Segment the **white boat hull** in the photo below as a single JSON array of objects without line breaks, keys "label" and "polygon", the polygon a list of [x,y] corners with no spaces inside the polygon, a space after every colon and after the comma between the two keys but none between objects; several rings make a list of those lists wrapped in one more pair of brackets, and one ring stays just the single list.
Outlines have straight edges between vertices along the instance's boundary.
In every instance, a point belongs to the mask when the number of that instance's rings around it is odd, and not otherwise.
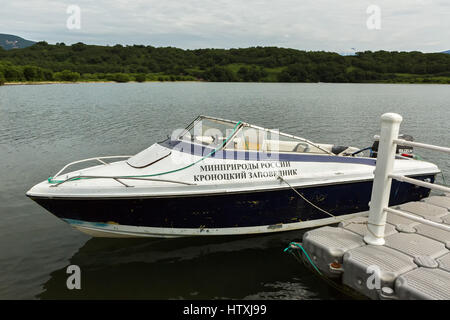
[{"label": "white boat hull", "polygon": [[63,220],[77,230],[94,237],[115,238],[175,238],[186,237],[219,236],[245,235],[270,233],[290,231],[317,227],[326,225],[335,224],[348,219],[359,216],[367,216],[368,212],[362,212],[335,217],[325,218],[316,220],[297,222],[285,224],[269,225],[253,227],[217,228],[167,228],[145,227],[97,223],[75,220],[65,219]]}]

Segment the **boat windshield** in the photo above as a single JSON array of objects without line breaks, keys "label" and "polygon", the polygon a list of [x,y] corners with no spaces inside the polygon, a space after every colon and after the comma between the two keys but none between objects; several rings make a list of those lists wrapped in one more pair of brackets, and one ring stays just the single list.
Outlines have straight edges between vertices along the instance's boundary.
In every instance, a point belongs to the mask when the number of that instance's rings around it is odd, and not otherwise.
[{"label": "boat windshield", "polygon": [[282,133],[276,130],[269,130],[248,125],[244,125],[233,137],[230,142],[226,144],[226,149],[247,150],[267,152],[298,153],[314,153],[325,154],[329,153],[326,149],[321,147],[321,146],[304,139]]},{"label": "boat windshield", "polygon": [[275,130],[269,130],[243,123],[238,127],[238,122],[202,116],[199,116],[180,134],[178,139],[204,145],[213,148],[223,147],[225,141],[225,149],[230,150],[257,151],[267,152],[310,153],[329,154],[328,146],[315,144],[305,139],[281,133]]},{"label": "boat windshield", "polygon": [[226,120],[211,118],[200,116],[189,125],[182,133],[179,137],[180,140],[188,141],[204,145],[214,148],[222,146],[226,139],[233,135],[237,128],[238,123]]}]

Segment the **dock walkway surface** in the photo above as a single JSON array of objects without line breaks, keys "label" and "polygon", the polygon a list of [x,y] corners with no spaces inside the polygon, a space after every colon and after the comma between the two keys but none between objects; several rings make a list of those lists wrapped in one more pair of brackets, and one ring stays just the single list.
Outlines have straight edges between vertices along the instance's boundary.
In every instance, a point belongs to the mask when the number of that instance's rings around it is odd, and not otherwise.
[{"label": "dock walkway surface", "polygon": [[[309,231],[304,234],[301,245],[307,253],[302,252],[303,259],[307,261],[307,255],[323,276],[333,279],[344,287],[371,299],[450,299],[450,232],[397,215],[387,214],[385,230],[385,243],[381,245],[370,245],[363,240],[368,231],[367,225],[368,215],[347,220],[339,223],[337,227],[327,226]],[[406,203],[399,206],[391,207],[425,219],[444,224],[450,225],[450,194],[446,193],[442,195],[431,196],[420,201]],[[299,247],[291,244],[291,249],[299,249]]]}]

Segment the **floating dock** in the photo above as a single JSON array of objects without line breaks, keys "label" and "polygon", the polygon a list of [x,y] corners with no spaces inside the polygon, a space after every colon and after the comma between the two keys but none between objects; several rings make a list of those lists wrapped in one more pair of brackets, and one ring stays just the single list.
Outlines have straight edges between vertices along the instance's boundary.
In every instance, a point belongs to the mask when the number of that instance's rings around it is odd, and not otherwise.
[{"label": "floating dock", "polygon": [[[371,299],[450,299],[450,232],[417,222],[410,219],[388,214],[385,232],[385,245],[370,245],[365,243],[364,238],[367,232],[368,215],[341,222],[338,227],[323,227],[306,232],[303,237],[302,246],[322,275]],[[450,225],[450,196],[432,196],[419,202],[412,202],[401,205],[396,208],[424,218]],[[306,255],[302,253],[306,261]]]},{"label": "floating dock", "polygon": [[[287,249],[325,279],[330,280],[332,284],[350,293],[376,300],[417,299],[450,300],[450,188],[401,176],[392,174],[393,162],[396,156],[396,146],[402,144],[450,153],[450,148],[435,146],[398,139],[399,127],[402,120],[400,115],[389,113],[381,117],[381,135],[374,137],[380,140],[369,212],[356,218],[341,221],[337,227],[327,226],[309,231],[304,234],[301,243],[292,242]],[[391,184],[392,179],[417,185],[441,192],[443,195],[433,195],[419,201],[406,203],[396,207],[388,207]]]}]

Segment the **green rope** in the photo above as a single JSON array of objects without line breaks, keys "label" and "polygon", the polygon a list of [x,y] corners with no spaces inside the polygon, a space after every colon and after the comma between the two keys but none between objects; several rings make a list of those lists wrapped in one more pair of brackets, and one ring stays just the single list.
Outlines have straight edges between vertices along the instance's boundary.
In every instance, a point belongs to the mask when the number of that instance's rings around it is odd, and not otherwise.
[{"label": "green rope", "polygon": [[[348,287],[337,282],[332,279],[325,276],[319,272],[317,268],[315,269],[317,270],[321,280],[322,280],[336,290],[345,295],[354,299],[361,300],[367,300],[368,298],[362,295],[356,291]],[[305,265],[307,265],[306,263],[306,259],[305,259],[297,254],[293,253],[291,245],[294,245],[299,247],[303,249],[298,243],[292,242],[291,242],[290,246],[283,251],[288,251],[293,255],[296,260]],[[310,259],[310,263],[314,266],[314,265]],[[307,256],[305,251],[304,251],[306,256]]]},{"label": "green rope", "polygon": [[[214,154],[219,150],[224,147],[224,146],[227,142],[234,134],[237,129],[241,123],[241,121],[239,121],[235,126],[233,129],[232,133],[227,137],[221,145],[202,158],[184,167],[164,172],[146,175],[128,176],[121,176],[113,177],[119,179],[133,178],[150,177],[163,175],[181,171],[188,168],[193,166],[198,163],[208,158]],[[53,177],[49,177],[47,181],[50,183],[60,183],[66,181],[64,180],[53,180]],[[68,180],[73,181],[83,179],[96,179],[94,178],[74,178]],[[104,177],[107,178],[109,177]]]},{"label": "green rope", "polygon": [[309,256],[308,254],[303,247],[299,244],[295,242],[291,242],[287,248],[283,250],[285,251],[284,252],[288,251],[291,252],[292,246],[296,246],[300,248],[302,250],[309,261],[314,268],[319,274],[319,275],[323,275],[321,273]]}]

